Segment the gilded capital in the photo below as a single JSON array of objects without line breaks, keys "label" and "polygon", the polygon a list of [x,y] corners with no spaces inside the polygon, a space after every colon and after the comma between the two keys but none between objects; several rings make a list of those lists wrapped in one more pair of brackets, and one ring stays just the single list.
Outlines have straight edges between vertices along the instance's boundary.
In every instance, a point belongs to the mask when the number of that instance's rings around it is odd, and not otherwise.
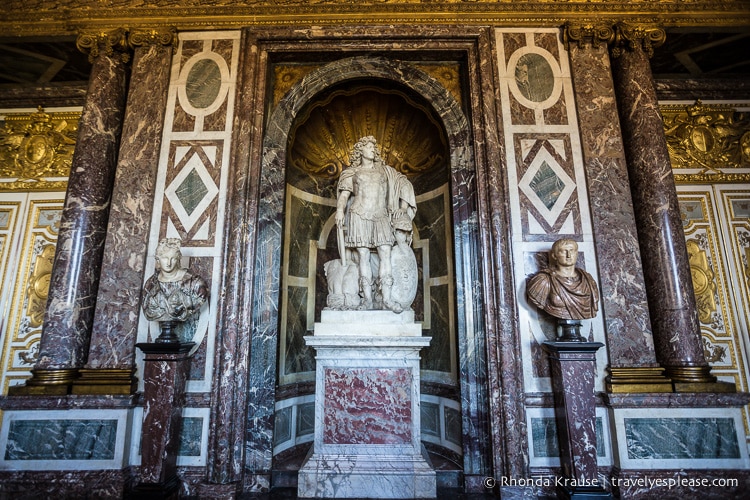
[{"label": "gilded capital", "polygon": [[152,28],[132,29],[128,35],[128,45],[134,49],[137,47],[153,45],[169,46],[173,46],[177,39],[176,34],[176,28],[171,27],[169,28]]},{"label": "gilded capital", "polygon": [[571,43],[577,43],[579,49],[589,45],[594,48],[598,48],[602,44],[611,44],[615,37],[615,32],[612,23],[581,24],[568,22],[563,27],[563,43],[568,51]]},{"label": "gilded capital", "polygon": [[632,51],[640,46],[649,57],[653,57],[653,49],[663,44],[666,38],[666,34],[663,29],[655,26],[636,25],[620,22],[615,25],[614,29],[615,33],[611,46],[612,57],[618,57],[626,50]]},{"label": "gilded capital", "polygon": [[127,40],[128,31],[122,28],[106,31],[88,31],[79,33],[76,42],[76,46],[81,52],[88,53],[90,62],[93,62],[95,58],[101,54],[111,57],[119,57],[124,62],[128,62],[130,57]]}]

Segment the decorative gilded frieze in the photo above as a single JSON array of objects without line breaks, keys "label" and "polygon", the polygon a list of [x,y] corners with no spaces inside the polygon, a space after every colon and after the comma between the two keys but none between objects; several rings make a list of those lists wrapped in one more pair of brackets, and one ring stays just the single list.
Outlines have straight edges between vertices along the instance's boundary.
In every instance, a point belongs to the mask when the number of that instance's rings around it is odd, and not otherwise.
[{"label": "decorative gilded frieze", "polygon": [[80,112],[48,113],[40,106],[35,113],[10,114],[5,116],[5,128],[0,131],[0,191],[18,191],[45,190],[65,188],[66,182],[58,179],[69,176],[76,139]]},{"label": "decorative gilded frieze", "polygon": [[649,57],[653,56],[653,49],[663,44],[666,39],[666,33],[662,28],[651,25],[632,24],[623,22],[618,22],[614,28],[614,36],[611,42],[612,47],[611,50],[613,57],[618,57],[626,50],[633,50],[640,46]]},{"label": "decorative gilded frieze", "polygon": [[110,30],[84,31],[79,34],[76,41],[77,48],[82,52],[88,54],[89,61],[93,63],[97,56],[103,54],[109,57],[119,57],[124,62],[128,62],[130,58],[127,33],[128,35],[128,31],[122,28],[117,28]]},{"label": "decorative gilded frieze", "polygon": [[665,105],[661,107],[666,138],[676,183],[703,183],[730,182],[745,183],[750,181],[750,174],[745,169],[750,168],[750,114],[736,111],[731,105],[704,105],[699,100],[694,105],[686,106]]},{"label": "decorative gilded frieze", "polygon": [[235,29],[247,26],[305,25],[310,26],[360,26],[367,23],[416,25],[423,24],[455,25],[457,18],[464,24],[506,26],[533,25],[557,27],[572,19],[590,19],[601,18],[626,19],[632,22],[656,22],[671,26],[746,26],[750,15],[750,4],[745,0],[711,0],[705,1],[663,0],[545,0],[525,1],[497,0],[444,0],[437,2],[418,0],[379,0],[364,2],[349,0],[255,0],[251,2],[238,2],[231,0],[187,0],[180,2],[144,2],[136,0],[109,2],[98,0],[27,0],[20,9],[14,2],[0,7],[0,32],[10,36],[27,36],[35,34],[72,34],[72,30],[82,27],[94,28],[168,26],[179,20],[179,30],[186,31],[213,29]]}]

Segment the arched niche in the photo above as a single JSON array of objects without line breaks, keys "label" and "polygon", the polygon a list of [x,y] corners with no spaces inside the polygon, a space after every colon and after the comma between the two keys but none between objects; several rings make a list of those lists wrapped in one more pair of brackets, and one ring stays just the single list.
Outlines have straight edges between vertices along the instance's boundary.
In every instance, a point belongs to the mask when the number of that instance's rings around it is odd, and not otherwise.
[{"label": "arched niche", "polygon": [[[430,260],[428,275],[421,274],[422,289],[415,310],[432,325],[442,321],[447,331],[430,346],[439,356],[424,354],[422,404],[423,439],[461,467],[463,438],[476,413],[485,410],[461,405],[461,391],[487,391],[482,387],[469,388],[485,365],[475,354],[483,351],[482,301],[479,292],[478,243],[473,161],[468,122],[458,102],[442,84],[409,63],[378,57],[355,57],[332,62],[306,75],[281,100],[269,116],[263,146],[262,180],[258,210],[256,277],[254,288],[254,321],[251,360],[275,361],[276,375],[271,386],[270,367],[265,366],[259,377],[275,395],[272,408],[250,403],[257,425],[247,432],[271,432],[276,462],[286,460],[313,438],[314,365],[301,337],[310,333],[327,294],[320,270],[326,260],[337,257],[335,241],[332,237],[335,181],[347,161],[350,147],[363,135],[374,135],[379,140],[385,160],[411,177],[418,196],[418,214],[431,216],[415,223],[415,248],[421,265]],[[271,428],[259,429],[264,421],[273,422]]]}]

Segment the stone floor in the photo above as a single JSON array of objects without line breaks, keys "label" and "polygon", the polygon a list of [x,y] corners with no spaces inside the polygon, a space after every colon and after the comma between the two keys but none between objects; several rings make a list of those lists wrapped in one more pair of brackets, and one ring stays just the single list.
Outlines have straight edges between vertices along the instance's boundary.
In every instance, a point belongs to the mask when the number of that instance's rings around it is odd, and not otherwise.
[{"label": "stone floor", "polygon": [[[493,494],[470,494],[464,493],[458,490],[447,488],[438,488],[437,495],[437,500],[493,500],[501,497]],[[249,494],[238,497],[238,500],[297,500],[296,488],[277,488],[268,493],[262,494]],[[356,500],[366,500],[364,499],[353,499]]]}]

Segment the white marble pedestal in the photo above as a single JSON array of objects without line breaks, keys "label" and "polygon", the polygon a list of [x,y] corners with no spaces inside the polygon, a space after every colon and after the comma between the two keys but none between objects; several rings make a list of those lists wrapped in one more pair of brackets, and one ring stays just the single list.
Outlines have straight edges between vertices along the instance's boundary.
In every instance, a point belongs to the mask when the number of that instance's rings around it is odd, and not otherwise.
[{"label": "white marble pedestal", "polygon": [[306,344],[316,349],[316,382],[314,446],[300,469],[298,477],[298,498],[436,498],[436,476],[420,441],[420,393],[419,350],[429,344],[431,337],[421,337],[421,325],[414,322],[413,310],[397,314],[388,311],[322,311],[321,323],[315,323],[314,335],[305,337]]}]

